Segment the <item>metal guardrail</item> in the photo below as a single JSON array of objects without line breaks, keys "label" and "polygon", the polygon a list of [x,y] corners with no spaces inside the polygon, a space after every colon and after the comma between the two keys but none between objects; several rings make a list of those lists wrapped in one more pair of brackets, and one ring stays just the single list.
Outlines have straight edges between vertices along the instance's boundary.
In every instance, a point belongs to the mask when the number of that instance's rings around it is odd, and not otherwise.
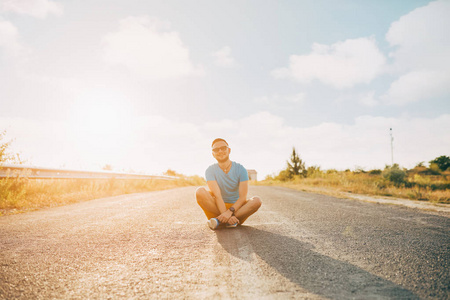
[{"label": "metal guardrail", "polygon": [[133,173],[129,173],[108,171],[92,171],[72,170],[48,168],[18,165],[0,165],[0,178],[15,177],[24,177],[32,179],[109,179],[113,178],[118,179],[148,179],[171,180],[179,179],[177,177],[170,176],[146,175]]}]

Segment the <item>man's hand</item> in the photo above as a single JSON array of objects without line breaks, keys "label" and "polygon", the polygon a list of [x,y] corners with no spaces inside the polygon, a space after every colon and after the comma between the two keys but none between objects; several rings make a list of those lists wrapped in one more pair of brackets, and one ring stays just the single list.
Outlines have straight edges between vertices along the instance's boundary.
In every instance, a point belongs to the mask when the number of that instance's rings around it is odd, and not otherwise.
[{"label": "man's hand", "polygon": [[232,212],[228,210],[226,211],[217,217],[217,219],[218,219],[220,223],[228,223],[228,221],[231,217],[232,216]]},{"label": "man's hand", "polygon": [[239,221],[237,218],[238,217],[233,216],[228,220],[228,224],[233,225],[240,222]]},{"label": "man's hand", "polygon": [[234,216],[233,216],[231,211],[229,210],[226,211],[217,217],[220,223],[225,223],[232,224],[239,223],[239,220]]}]

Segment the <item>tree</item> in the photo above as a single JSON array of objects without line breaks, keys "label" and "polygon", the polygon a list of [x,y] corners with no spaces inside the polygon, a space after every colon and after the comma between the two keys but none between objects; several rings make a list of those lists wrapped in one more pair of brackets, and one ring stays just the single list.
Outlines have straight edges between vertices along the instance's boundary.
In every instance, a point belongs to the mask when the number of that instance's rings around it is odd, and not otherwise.
[{"label": "tree", "polygon": [[450,169],[450,157],[446,156],[443,155],[443,156],[438,157],[428,163],[432,164],[436,164],[439,168],[442,171],[446,171],[449,167]]},{"label": "tree", "polygon": [[0,132],[0,163],[2,163],[8,160],[9,155],[7,154],[7,150],[11,143],[12,142],[2,142],[6,133],[6,131],[2,131],[4,132]]},{"label": "tree", "polygon": [[102,169],[103,170],[108,171],[112,171],[113,169],[112,165],[108,164],[107,164],[103,166]]},{"label": "tree", "polygon": [[6,130],[0,132],[0,165],[7,163],[18,164],[22,164],[23,162],[18,153],[14,154],[10,153],[9,150],[10,145],[11,147],[12,141],[5,142],[3,141],[6,135]]},{"label": "tree", "polygon": [[306,177],[306,172],[305,163],[300,158],[297,153],[294,146],[293,146],[293,150],[291,156],[290,161],[287,161],[287,169],[286,169],[288,172],[290,177],[297,175],[301,175],[305,177]]},{"label": "tree", "polygon": [[178,177],[182,177],[183,175],[178,173],[175,171],[171,169],[168,169],[167,171],[163,173],[163,175],[170,176]]}]

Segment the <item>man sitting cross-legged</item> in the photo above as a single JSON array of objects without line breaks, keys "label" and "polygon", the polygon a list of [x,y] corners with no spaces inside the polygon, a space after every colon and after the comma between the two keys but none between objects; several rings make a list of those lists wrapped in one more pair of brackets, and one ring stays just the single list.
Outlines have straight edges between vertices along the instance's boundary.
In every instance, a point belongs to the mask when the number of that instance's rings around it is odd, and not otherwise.
[{"label": "man sitting cross-legged", "polygon": [[234,227],[239,224],[243,224],[245,220],[259,209],[262,203],[259,197],[253,197],[247,200],[248,186],[248,174],[245,168],[239,163],[233,162],[229,159],[230,149],[227,142],[223,139],[218,138],[213,141],[212,146],[212,151],[213,157],[219,162],[210,166],[206,171],[206,178],[209,191],[203,187],[196,189],[196,200],[205,213],[208,219],[208,226],[212,229],[216,229],[220,224],[224,224],[228,227]]}]

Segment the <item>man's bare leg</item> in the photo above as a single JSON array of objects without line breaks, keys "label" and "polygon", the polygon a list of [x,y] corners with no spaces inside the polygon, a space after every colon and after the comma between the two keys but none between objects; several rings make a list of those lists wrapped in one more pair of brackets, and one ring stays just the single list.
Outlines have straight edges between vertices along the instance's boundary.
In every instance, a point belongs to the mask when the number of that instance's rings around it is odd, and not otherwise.
[{"label": "man's bare leg", "polygon": [[211,195],[204,187],[201,187],[196,190],[195,194],[197,202],[201,208],[217,215],[220,215],[220,211],[217,207],[215,200]]},{"label": "man's bare leg", "polygon": [[253,214],[261,207],[262,203],[261,199],[259,197],[255,196],[247,200],[246,204],[245,204],[235,213],[236,217],[240,220],[244,220]]},{"label": "man's bare leg", "polygon": [[[204,187],[200,187],[196,190],[195,194],[197,202],[201,208],[217,215],[220,215],[220,212],[216,205],[215,199],[211,195]],[[262,203],[261,199],[256,196],[247,200],[247,201],[236,213],[236,217],[240,220],[244,220],[253,214],[261,207]]]}]

